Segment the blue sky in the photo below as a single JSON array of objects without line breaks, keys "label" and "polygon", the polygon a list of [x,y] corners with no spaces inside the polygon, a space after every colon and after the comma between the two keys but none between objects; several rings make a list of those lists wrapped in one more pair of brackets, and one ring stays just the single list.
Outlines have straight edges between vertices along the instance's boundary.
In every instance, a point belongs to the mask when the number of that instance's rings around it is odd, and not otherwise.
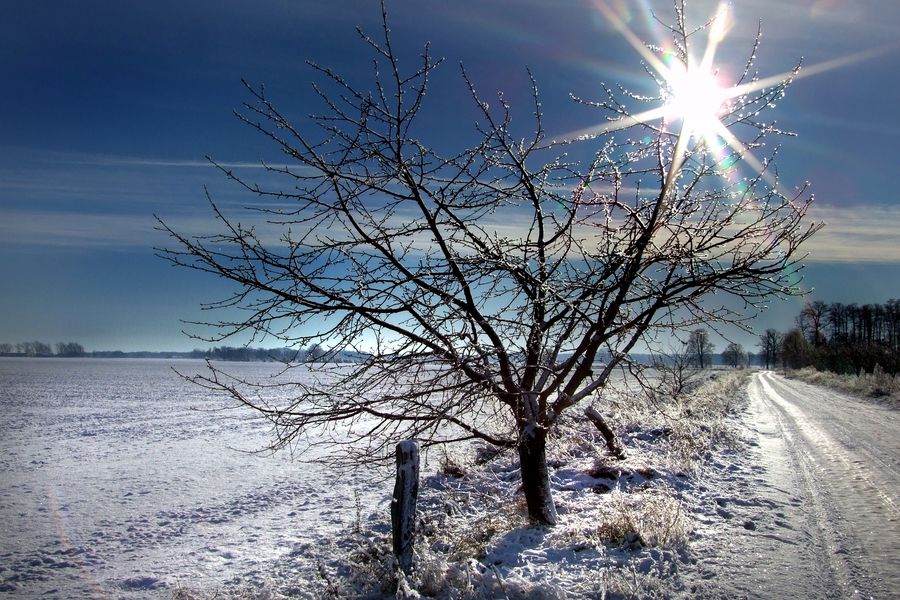
[{"label": "blue sky", "polygon": [[[205,185],[222,205],[233,208],[252,201],[206,164],[205,154],[251,173],[260,159],[281,160],[273,148],[234,118],[231,111],[248,98],[239,80],[266,84],[269,96],[297,121],[317,107],[309,86],[315,75],[303,62],[309,58],[365,83],[371,63],[354,26],[377,32],[380,14],[375,1],[193,0],[151,2],[83,0],[76,3],[41,0],[6,5],[0,27],[0,52],[3,77],[0,118],[0,341],[80,341],[89,349],[187,349],[200,345],[182,334],[182,320],[201,319],[200,302],[219,299],[228,291],[221,282],[172,268],[153,255],[153,247],[166,242],[153,228],[156,213],[188,232],[207,232],[212,225],[202,189]],[[763,76],[788,71],[801,56],[807,67],[866,54],[870,57],[797,80],[777,110],[778,122],[799,135],[784,141],[778,164],[784,184],[794,186],[810,180],[817,198],[813,216],[829,223],[809,244],[805,284],[815,288],[814,300],[878,303],[900,295],[900,207],[894,181],[900,158],[900,66],[900,3],[883,0],[741,0],[733,4],[734,26],[717,57],[724,72],[746,57],[760,18],[764,35],[758,62]],[[533,71],[543,94],[547,128],[561,133],[594,124],[597,115],[571,104],[567,94],[599,98],[601,82],[646,86],[638,55],[601,14],[594,0],[459,0],[452,2],[397,0],[389,3],[394,41],[412,64],[425,41],[432,42],[434,54],[447,58],[428,100],[435,143],[452,145],[460,134],[448,113],[470,123],[474,116],[455,65],[462,60],[482,92],[504,91],[513,104],[527,105],[526,65]],[[664,0],[605,0],[642,38],[652,42],[659,30],[647,20],[650,8],[669,16],[672,7]],[[800,305],[777,301],[755,326],[786,329]],[[694,0],[688,14],[696,22],[715,12],[716,2]],[[752,338],[737,336],[750,347]]]}]

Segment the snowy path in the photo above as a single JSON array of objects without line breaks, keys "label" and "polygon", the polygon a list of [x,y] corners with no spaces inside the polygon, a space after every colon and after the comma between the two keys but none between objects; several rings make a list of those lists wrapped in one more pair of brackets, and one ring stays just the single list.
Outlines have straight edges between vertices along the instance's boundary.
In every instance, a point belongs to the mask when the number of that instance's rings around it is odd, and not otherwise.
[{"label": "snowy path", "polygon": [[761,438],[761,448],[770,486],[789,492],[795,507],[793,516],[784,524],[797,528],[798,551],[814,561],[796,564],[795,582],[801,584],[804,578],[819,582],[823,595],[831,597],[900,597],[900,423],[900,413],[821,388],[763,372],[754,376],[749,389],[752,413]]},{"label": "snowy path", "polygon": [[691,597],[804,599],[811,598],[900,598],[900,426],[900,412],[804,383],[785,379],[770,372],[754,373],[747,389],[749,402],[733,424],[741,431],[742,442],[715,455],[694,493],[696,537],[691,546],[697,562],[689,571]]}]

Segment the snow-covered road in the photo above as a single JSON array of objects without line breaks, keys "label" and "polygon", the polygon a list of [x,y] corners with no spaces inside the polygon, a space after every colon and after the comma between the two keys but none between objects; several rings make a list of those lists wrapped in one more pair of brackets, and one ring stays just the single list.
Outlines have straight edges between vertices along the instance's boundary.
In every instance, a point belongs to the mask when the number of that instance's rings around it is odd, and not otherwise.
[{"label": "snow-covered road", "polygon": [[774,556],[768,558],[782,567],[768,574],[768,586],[790,596],[900,598],[900,412],[767,372],[754,374],[748,392],[750,400],[749,418],[758,436],[762,471],[758,493],[767,496],[771,523],[780,524],[781,532],[761,527],[760,534],[769,538]]}]

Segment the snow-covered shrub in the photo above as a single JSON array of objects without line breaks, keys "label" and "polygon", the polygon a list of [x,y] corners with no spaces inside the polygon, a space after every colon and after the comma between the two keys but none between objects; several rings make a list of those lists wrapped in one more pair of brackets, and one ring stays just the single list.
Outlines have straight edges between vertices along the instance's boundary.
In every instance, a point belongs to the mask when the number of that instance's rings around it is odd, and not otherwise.
[{"label": "snow-covered shrub", "polygon": [[285,600],[286,596],[275,591],[272,586],[267,584],[259,586],[247,585],[225,590],[219,590],[209,593],[196,590],[182,584],[178,584],[172,593],[172,600]]},{"label": "snow-covered shrub", "polygon": [[360,536],[359,543],[348,555],[335,587],[339,590],[337,597],[377,597],[392,590],[396,584],[398,569],[390,545],[390,540],[385,537],[378,536],[366,538]]},{"label": "snow-covered shrub", "polygon": [[728,426],[726,419],[740,396],[749,375],[746,371],[733,371],[715,378],[708,379],[695,391],[673,407],[668,419],[671,432],[667,437],[671,466],[682,471],[695,471],[701,464],[715,444],[731,444],[735,441],[734,431]]},{"label": "snow-covered shrub", "polygon": [[551,433],[553,440],[548,457],[560,521],[551,529],[530,526],[519,484],[518,464],[513,452],[482,451],[478,445],[438,461],[420,488],[414,568],[411,575],[401,581],[392,563],[388,533],[371,530],[372,524],[363,522],[364,532],[335,575],[342,598],[378,598],[398,590],[403,598],[471,599],[502,598],[663,598],[678,586],[675,564],[687,547],[692,528],[691,509],[682,499],[683,491],[713,446],[728,442],[733,435],[728,417],[741,397],[747,372],[730,372],[704,378],[696,389],[668,402],[639,395],[624,387],[593,402],[601,409],[612,409],[617,418],[609,422],[626,446],[627,460],[610,459],[603,436],[577,411],[561,419]]},{"label": "snow-covered shrub", "polygon": [[453,477],[464,477],[466,473],[464,462],[460,457],[447,451],[445,447],[444,452],[440,458],[440,471],[443,475]]},{"label": "snow-covered shrub", "polygon": [[646,559],[635,563],[629,563],[622,565],[617,568],[604,570],[601,577],[602,595],[598,592],[597,596],[609,599],[636,600],[669,600],[673,595],[673,584],[677,579],[677,574],[674,570],[672,562],[663,560]]},{"label": "snow-covered shrub", "polygon": [[[722,373],[707,372],[704,377],[697,380],[694,389],[675,398],[665,399],[651,388],[635,386],[605,401],[617,416],[623,440],[630,455],[652,445],[654,454],[661,450],[665,453],[664,466],[669,469],[687,473],[697,469],[715,444],[730,443],[734,437],[726,419],[742,395],[742,390],[749,376],[748,371],[729,371]],[[654,460],[659,461],[661,457],[655,456]]]},{"label": "snow-covered shrub", "polygon": [[567,464],[572,461],[581,458],[594,456],[600,453],[605,454],[606,443],[600,432],[582,415],[577,413],[573,415],[563,415],[550,434],[554,442],[549,450],[548,461],[557,468],[562,464]]},{"label": "snow-covered shrub", "polygon": [[896,376],[886,373],[880,364],[876,364],[871,375],[872,389],[869,394],[874,397],[878,397],[891,396],[900,389],[897,384],[897,380]]}]

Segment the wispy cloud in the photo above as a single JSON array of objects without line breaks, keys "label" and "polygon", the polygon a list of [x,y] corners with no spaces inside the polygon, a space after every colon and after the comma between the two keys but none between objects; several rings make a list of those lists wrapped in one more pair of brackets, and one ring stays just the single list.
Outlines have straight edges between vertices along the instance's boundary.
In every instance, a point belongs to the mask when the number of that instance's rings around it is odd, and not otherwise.
[{"label": "wispy cloud", "polygon": [[[151,214],[104,214],[70,211],[12,209],[0,211],[0,244],[24,247],[33,246],[83,248],[126,247],[149,247],[166,243],[166,235],[154,229],[157,224]],[[810,254],[806,262],[825,263],[900,263],[900,236],[896,225],[900,220],[900,207],[857,205],[844,207],[814,206],[810,215],[814,220],[826,222],[826,227],[810,239],[803,248]],[[171,221],[176,230],[195,235],[205,235],[217,233],[217,224],[210,214],[190,212],[174,215]],[[529,224],[526,220],[522,222],[482,223],[493,233],[514,237],[524,234]],[[279,226],[260,222],[256,227],[260,238],[276,244],[283,232]]]},{"label": "wispy cloud", "polygon": [[85,153],[77,152],[43,151],[38,152],[24,151],[23,155],[28,162],[40,165],[41,169],[45,169],[50,165],[58,165],[109,167],[156,167],[195,168],[215,168],[216,164],[224,168],[247,169],[284,168],[286,167],[297,168],[300,165],[275,162],[267,162],[258,159],[252,160],[218,160],[215,156],[209,157],[183,158]]},{"label": "wispy cloud", "polygon": [[812,218],[826,222],[826,226],[808,241],[804,248],[811,254],[807,260],[811,262],[876,263],[900,263],[900,231],[897,226],[900,221],[900,207],[891,206],[852,205],[843,207],[823,206],[814,206],[810,211]]},{"label": "wispy cloud", "polygon": [[231,169],[260,169],[273,168],[280,169],[289,168],[293,170],[298,169],[298,165],[266,163],[262,161],[217,161],[213,164],[212,160],[148,158],[116,156],[87,156],[80,158],[73,158],[66,161],[70,164],[100,166],[157,167],[196,168],[214,168],[219,167]]},{"label": "wispy cloud", "polygon": [[[106,214],[65,210],[0,209],[0,248],[16,248],[39,247],[81,249],[122,248],[146,248],[166,246],[172,241],[166,233],[157,229],[159,223],[153,215],[148,213],[126,214]],[[181,212],[164,216],[164,221],[176,231],[190,237],[197,236],[212,236],[223,232],[222,225],[209,212]],[[253,221],[254,232],[261,241],[268,244],[280,244],[285,231],[280,225],[247,216],[252,219],[234,219],[248,225]],[[294,226],[294,234],[300,234],[300,227]]]},{"label": "wispy cloud", "polygon": [[68,248],[87,248],[148,246],[163,238],[154,229],[155,221],[149,216],[80,213],[72,211],[18,210],[5,210],[0,213],[0,237],[2,244],[20,247],[34,246]]},{"label": "wispy cloud", "polygon": [[[70,211],[30,210],[14,210],[0,210],[0,246],[28,247],[33,246],[84,249],[143,247],[147,248],[165,244],[168,238],[165,233],[156,230],[158,223],[151,214],[104,214]],[[209,215],[181,215],[171,218],[172,223],[178,230],[197,235],[215,234],[216,221]]]}]

